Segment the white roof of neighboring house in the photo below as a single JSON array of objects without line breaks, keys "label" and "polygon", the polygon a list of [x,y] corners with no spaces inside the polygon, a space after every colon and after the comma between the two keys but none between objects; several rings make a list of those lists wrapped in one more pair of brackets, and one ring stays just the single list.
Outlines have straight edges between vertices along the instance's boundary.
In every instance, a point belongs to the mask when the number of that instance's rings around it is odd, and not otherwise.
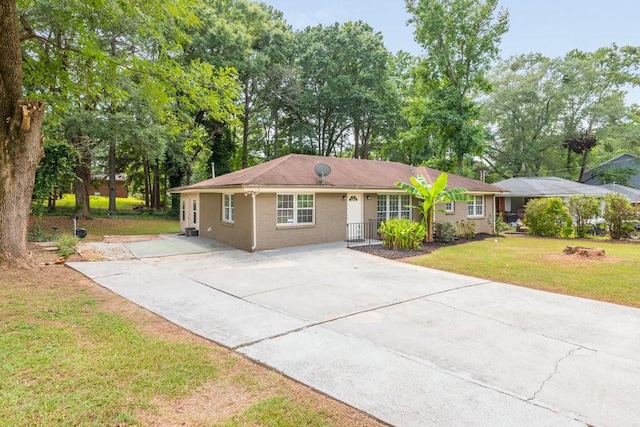
[{"label": "white roof of neighboring house", "polygon": [[493,184],[511,192],[505,197],[568,197],[574,195],[586,195],[590,196],[603,197],[611,191],[607,189],[597,186],[592,186],[556,177],[536,177],[532,178],[510,178]]}]

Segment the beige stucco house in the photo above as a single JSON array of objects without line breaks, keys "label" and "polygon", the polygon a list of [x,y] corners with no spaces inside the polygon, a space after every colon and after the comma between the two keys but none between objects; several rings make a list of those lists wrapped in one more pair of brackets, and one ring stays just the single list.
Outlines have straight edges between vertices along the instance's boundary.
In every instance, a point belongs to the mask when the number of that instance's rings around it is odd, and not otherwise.
[{"label": "beige stucco house", "polygon": [[[294,246],[342,241],[347,240],[347,229],[363,230],[357,224],[377,223],[393,217],[404,217],[419,221],[419,214],[410,205],[415,204],[406,193],[395,186],[398,181],[409,182],[410,177],[421,173],[430,183],[442,172],[433,169],[390,162],[291,154],[262,164],[187,186],[171,189],[173,193],[180,193],[180,218],[182,231],[196,230],[199,234],[247,251],[254,251]],[[453,203],[439,207],[447,212],[436,214],[436,220],[475,221],[477,233],[493,233],[495,221],[495,196],[504,191],[499,187],[449,173],[448,187],[465,187],[474,201]]]}]

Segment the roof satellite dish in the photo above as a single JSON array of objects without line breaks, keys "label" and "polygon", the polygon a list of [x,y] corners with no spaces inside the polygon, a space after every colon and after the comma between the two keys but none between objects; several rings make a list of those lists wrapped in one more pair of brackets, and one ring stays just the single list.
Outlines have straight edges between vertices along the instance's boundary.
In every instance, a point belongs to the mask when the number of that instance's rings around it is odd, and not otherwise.
[{"label": "roof satellite dish", "polygon": [[324,178],[330,174],[331,170],[330,166],[329,166],[325,164],[319,163],[315,165],[314,170],[316,174],[320,178],[321,184],[324,184]]}]

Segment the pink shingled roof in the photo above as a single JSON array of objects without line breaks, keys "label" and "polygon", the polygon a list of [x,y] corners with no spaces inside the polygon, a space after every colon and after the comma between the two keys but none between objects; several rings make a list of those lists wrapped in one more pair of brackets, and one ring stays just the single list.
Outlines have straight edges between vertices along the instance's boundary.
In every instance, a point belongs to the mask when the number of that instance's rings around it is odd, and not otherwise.
[{"label": "pink shingled roof", "polygon": [[[223,187],[248,186],[279,187],[283,186],[300,187],[327,187],[339,189],[397,189],[395,183],[399,181],[408,182],[410,177],[419,174],[423,175],[431,183],[442,172],[426,167],[415,167],[395,162],[378,161],[344,158],[326,157],[296,154],[290,154],[258,165],[207,180],[189,186],[173,189],[173,191],[212,189]],[[493,193],[504,192],[502,188],[476,180],[449,173],[448,187],[463,187],[470,191]],[[324,178],[324,185],[320,181],[313,168],[320,163],[325,164],[331,167],[331,174]]]}]

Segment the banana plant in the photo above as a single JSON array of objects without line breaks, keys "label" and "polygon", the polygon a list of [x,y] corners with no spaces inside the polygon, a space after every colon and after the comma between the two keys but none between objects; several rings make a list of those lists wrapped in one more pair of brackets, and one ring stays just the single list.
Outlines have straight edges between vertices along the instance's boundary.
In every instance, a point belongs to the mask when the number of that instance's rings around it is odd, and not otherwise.
[{"label": "banana plant", "polygon": [[444,171],[435,179],[433,183],[429,183],[421,174],[410,178],[410,184],[396,181],[395,185],[406,192],[414,198],[421,201],[420,205],[411,207],[418,209],[422,215],[422,220],[426,226],[427,231],[426,236],[426,242],[433,242],[433,228],[435,209],[436,205],[441,203],[461,201],[472,201],[471,197],[467,193],[467,189],[460,187],[446,189],[448,176]]}]

